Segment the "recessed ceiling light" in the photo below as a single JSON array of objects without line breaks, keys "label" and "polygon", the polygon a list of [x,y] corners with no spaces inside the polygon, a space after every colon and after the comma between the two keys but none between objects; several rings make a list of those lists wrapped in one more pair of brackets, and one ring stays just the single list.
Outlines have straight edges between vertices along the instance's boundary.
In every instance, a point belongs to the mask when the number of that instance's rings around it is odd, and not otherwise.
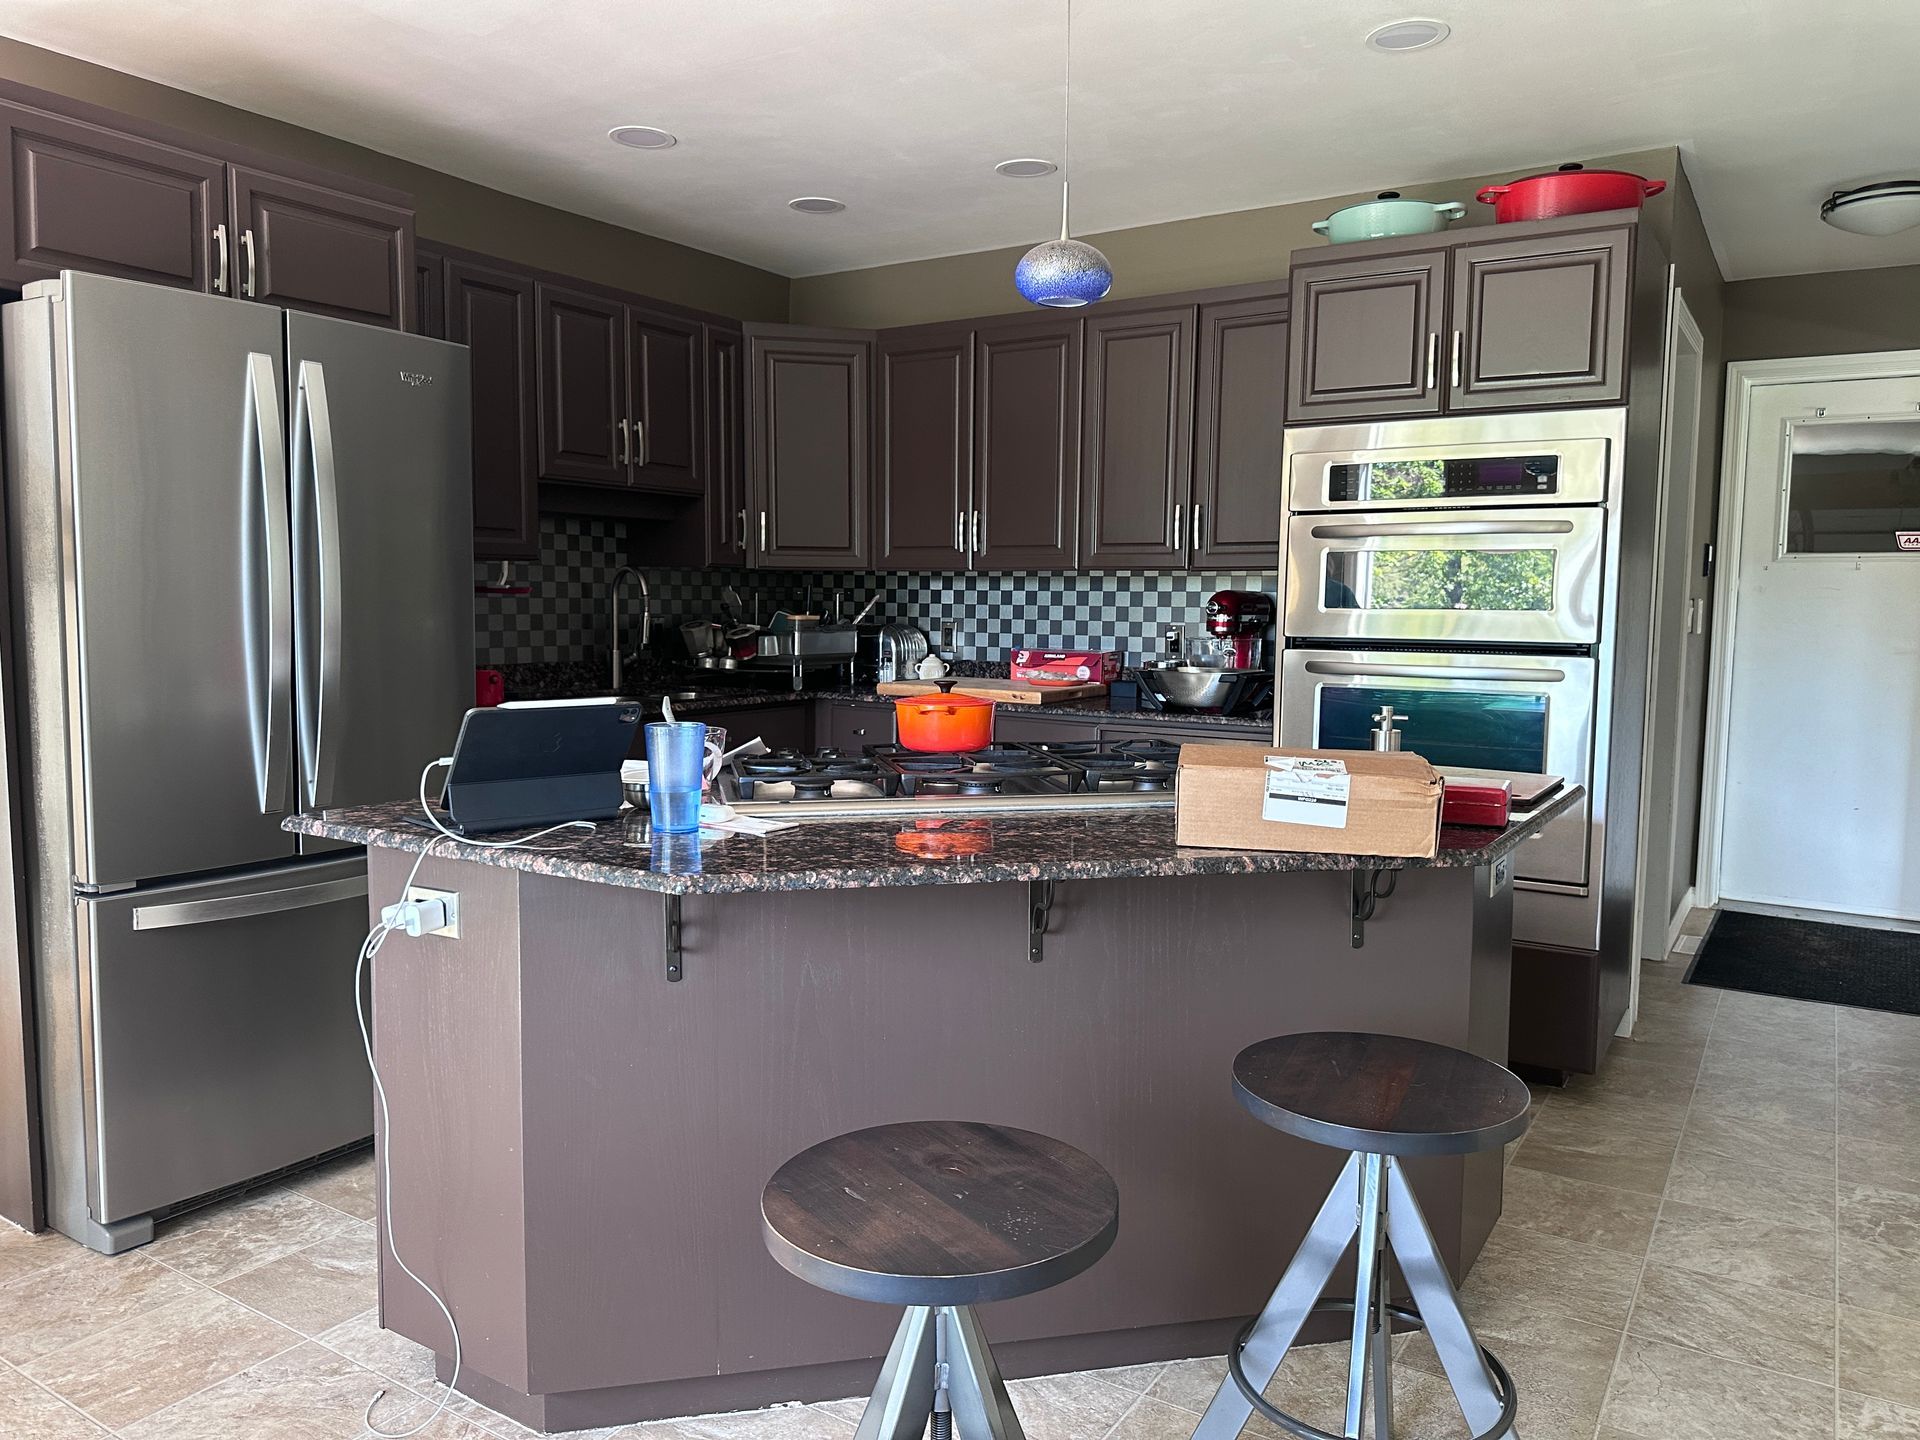
[{"label": "recessed ceiling light", "polygon": [[677,142],[677,136],[656,127],[633,125],[614,127],[608,133],[608,138],[621,145],[642,149],[663,149],[673,147]]},{"label": "recessed ceiling light", "polygon": [[1054,173],[1058,167],[1052,161],[1035,157],[1025,157],[1002,161],[994,166],[996,173],[1006,178],[1038,178]]},{"label": "recessed ceiling light", "polygon": [[1367,35],[1366,42],[1370,47],[1387,52],[1401,52],[1429,48],[1446,39],[1450,33],[1450,26],[1441,21],[1422,18],[1415,18],[1390,23],[1377,28]]},{"label": "recessed ceiling light", "polygon": [[822,215],[835,213],[845,209],[845,203],[837,199],[821,196],[803,196],[792,199],[788,203],[789,208],[804,214]]}]

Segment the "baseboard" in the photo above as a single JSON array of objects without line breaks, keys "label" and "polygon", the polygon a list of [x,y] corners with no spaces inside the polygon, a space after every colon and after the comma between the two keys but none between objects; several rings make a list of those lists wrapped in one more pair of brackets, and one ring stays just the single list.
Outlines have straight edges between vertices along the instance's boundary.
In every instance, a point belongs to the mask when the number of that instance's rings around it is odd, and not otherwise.
[{"label": "baseboard", "polygon": [[1675,952],[1685,924],[1696,906],[1696,888],[1690,884],[1674,914],[1670,919],[1664,946],[1660,956],[1651,958],[1665,959]]}]

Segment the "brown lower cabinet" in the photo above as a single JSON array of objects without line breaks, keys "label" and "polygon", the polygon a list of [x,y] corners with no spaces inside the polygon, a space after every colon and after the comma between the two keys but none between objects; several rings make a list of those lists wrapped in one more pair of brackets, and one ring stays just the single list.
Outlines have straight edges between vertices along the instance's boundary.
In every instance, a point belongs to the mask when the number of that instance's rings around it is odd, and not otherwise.
[{"label": "brown lower cabinet", "polygon": [[818,738],[816,723],[816,701],[796,700],[789,703],[705,712],[676,709],[681,718],[701,720],[726,730],[729,747],[737,746],[757,736],[772,749],[810,752],[823,742]]},{"label": "brown lower cabinet", "polygon": [[894,743],[896,736],[895,711],[891,704],[844,701],[831,701],[822,703],[817,737],[822,747],[856,755],[869,745]]}]

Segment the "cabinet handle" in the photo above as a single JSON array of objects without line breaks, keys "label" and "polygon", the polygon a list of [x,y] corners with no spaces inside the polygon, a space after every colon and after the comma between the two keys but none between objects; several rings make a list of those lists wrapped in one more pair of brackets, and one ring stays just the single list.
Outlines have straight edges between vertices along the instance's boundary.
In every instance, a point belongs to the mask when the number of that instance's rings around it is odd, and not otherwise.
[{"label": "cabinet handle", "polygon": [[644,467],[646,463],[645,434],[643,421],[637,419],[632,422],[632,445],[633,463],[638,467]]},{"label": "cabinet handle", "polygon": [[617,442],[616,463],[624,468],[630,463],[628,420],[622,416],[617,422]]},{"label": "cabinet handle", "polygon": [[1430,331],[1427,353],[1425,376],[1425,389],[1431,391],[1435,386],[1437,377],[1439,333]]},{"label": "cabinet handle", "polygon": [[735,539],[743,553],[747,546],[748,524],[748,512],[746,508],[741,508],[737,513],[737,529]]},{"label": "cabinet handle", "polygon": [[1459,390],[1462,381],[1463,335],[1462,330],[1454,330],[1452,337],[1450,368],[1450,381],[1452,389]]},{"label": "cabinet handle", "polygon": [[967,512],[964,508],[956,512],[956,524],[954,544],[955,550],[964,553],[967,548],[967,534],[966,530],[967,520]]},{"label": "cabinet handle", "polygon": [[768,521],[766,509],[761,509],[759,517],[759,551],[763,556],[767,549]]},{"label": "cabinet handle", "polygon": [[977,508],[972,512],[971,523],[971,552],[976,558],[981,550],[981,512]]},{"label": "cabinet handle", "polygon": [[257,273],[254,231],[249,227],[242,231],[241,242],[245,255],[245,274],[244,293],[247,298],[255,298]]},{"label": "cabinet handle", "polygon": [[215,242],[217,269],[212,284],[213,293],[224,294],[228,293],[229,273],[229,257],[227,228],[224,222],[214,226],[213,237]]},{"label": "cabinet handle", "polygon": [[1185,506],[1183,502],[1176,503],[1173,510],[1172,525],[1172,533],[1169,548],[1176,551],[1181,548],[1181,542],[1186,533],[1183,524]]},{"label": "cabinet handle", "polygon": [[1192,533],[1191,550],[1196,556],[1201,552],[1204,508],[1202,504],[1196,503],[1193,508],[1192,517]]}]

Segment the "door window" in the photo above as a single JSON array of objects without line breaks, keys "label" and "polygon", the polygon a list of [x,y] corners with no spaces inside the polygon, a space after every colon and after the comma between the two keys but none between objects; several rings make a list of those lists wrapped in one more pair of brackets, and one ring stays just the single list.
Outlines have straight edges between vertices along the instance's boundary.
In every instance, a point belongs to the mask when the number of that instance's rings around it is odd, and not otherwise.
[{"label": "door window", "polygon": [[1920,416],[1790,422],[1781,555],[1799,555],[1887,553],[1920,546],[1920,538],[1902,543],[1901,535],[1920,537]]},{"label": "door window", "polygon": [[1329,749],[1372,749],[1373,714],[1390,705],[1398,715],[1404,750],[1424,757],[1430,764],[1534,773],[1546,773],[1548,700],[1546,694],[1363,685],[1328,685],[1319,690],[1318,746]]}]

